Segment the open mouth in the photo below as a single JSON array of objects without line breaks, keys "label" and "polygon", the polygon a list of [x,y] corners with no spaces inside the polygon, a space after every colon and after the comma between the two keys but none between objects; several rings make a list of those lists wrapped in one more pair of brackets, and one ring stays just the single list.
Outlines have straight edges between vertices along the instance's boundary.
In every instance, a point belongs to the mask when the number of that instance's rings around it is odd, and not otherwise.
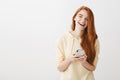
[{"label": "open mouth", "polygon": [[78,24],[82,26],[83,28],[85,25],[86,24],[82,24],[78,22]]}]

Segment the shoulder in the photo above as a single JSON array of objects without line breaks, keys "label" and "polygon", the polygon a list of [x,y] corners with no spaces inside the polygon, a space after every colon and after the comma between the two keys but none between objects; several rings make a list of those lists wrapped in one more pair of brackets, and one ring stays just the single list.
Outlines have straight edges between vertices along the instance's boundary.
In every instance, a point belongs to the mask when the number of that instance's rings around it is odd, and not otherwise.
[{"label": "shoulder", "polygon": [[95,46],[96,46],[100,44],[98,37],[95,41]]},{"label": "shoulder", "polygon": [[63,43],[67,41],[65,40],[67,40],[69,36],[69,32],[67,31],[68,32],[64,32],[61,36],[57,38],[56,42],[59,43]]},{"label": "shoulder", "polygon": [[98,37],[95,42],[95,47],[97,55],[98,54],[100,53],[100,43]]},{"label": "shoulder", "polygon": [[60,40],[66,40],[69,36],[69,31],[65,32],[58,38],[58,42]]}]

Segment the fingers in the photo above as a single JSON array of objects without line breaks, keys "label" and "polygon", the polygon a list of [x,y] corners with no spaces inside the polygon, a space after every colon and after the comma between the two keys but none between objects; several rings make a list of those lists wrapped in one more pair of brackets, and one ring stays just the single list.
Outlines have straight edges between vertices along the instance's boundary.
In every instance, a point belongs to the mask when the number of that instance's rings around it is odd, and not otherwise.
[{"label": "fingers", "polygon": [[82,55],[79,55],[73,54],[73,56],[71,57],[75,58],[79,58],[86,59],[87,57],[87,55],[86,54]]},{"label": "fingers", "polygon": [[71,57],[78,58],[79,56],[80,55],[73,54],[73,56]]},{"label": "fingers", "polygon": [[78,61],[82,62],[86,61],[87,57],[87,55],[86,54],[82,55],[79,55],[73,54],[71,57],[72,62]]},{"label": "fingers", "polygon": [[84,58],[87,58],[87,55],[85,53]]},{"label": "fingers", "polygon": [[79,57],[80,62],[81,61],[85,61],[87,59],[87,55],[83,55]]}]

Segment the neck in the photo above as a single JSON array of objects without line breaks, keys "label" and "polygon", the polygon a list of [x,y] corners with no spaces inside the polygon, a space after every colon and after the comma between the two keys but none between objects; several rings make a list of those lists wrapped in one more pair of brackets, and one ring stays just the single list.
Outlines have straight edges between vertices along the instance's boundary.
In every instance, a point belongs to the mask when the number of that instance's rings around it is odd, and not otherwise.
[{"label": "neck", "polygon": [[82,33],[82,31],[80,30],[74,30],[73,32],[75,37],[78,39],[79,39]]}]

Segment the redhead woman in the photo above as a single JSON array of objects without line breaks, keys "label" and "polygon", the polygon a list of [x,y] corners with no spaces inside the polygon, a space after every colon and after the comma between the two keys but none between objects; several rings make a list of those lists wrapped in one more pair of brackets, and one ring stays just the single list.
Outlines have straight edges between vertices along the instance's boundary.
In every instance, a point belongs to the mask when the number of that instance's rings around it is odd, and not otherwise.
[{"label": "redhead woman", "polygon": [[95,80],[93,72],[96,68],[96,66],[98,61],[99,47],[100,49],[98,37],[95,29],[94,18],[94,17],[93,13],[91,9],[85,6],[82,6],[76,11],[72,18],[72,20],[71,31],[68,31],[58,39],[57,44],[57,68],[59,72],[60,70],[61,75],[61,79],[59,80]]}]

